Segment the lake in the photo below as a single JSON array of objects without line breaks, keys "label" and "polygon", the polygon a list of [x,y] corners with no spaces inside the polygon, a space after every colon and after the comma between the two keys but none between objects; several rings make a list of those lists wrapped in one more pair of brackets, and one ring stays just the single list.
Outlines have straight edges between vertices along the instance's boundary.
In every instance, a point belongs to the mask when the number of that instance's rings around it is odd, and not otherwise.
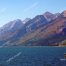
[{"label": "lake", "polygon": [[4,47],[0,48],[0,66],[66,66],[66,60],[61,60],[59,59],[64,59],[64,53],[66,53],[66,47],[40,47],[42,46],[36,47],[37,46],[32,47],[30,46],[26,47],[22,47],[18,46],[19,47]]}]

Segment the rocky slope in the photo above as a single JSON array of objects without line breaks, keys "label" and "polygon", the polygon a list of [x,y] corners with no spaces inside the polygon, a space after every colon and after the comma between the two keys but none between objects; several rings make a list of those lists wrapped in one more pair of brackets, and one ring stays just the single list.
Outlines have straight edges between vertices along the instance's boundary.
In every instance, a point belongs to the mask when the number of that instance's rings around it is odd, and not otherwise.
[{"label": "rocky slope", "polygon": [[47,12],[42,15],[38,15],[32,19],[27,19],[24,25],[22,22],[24,22],[20,20],[16,20],[9,23],[5,25],[1,28],[0,29],[0,44],[4,44],[9,46],[16,45],[30,46],[28,45],[33,46],[59,46],[59,42],[60,43],[65,40],[66,40],[66,11],[61,12],[63,13],[58,13],[54,14]]}]

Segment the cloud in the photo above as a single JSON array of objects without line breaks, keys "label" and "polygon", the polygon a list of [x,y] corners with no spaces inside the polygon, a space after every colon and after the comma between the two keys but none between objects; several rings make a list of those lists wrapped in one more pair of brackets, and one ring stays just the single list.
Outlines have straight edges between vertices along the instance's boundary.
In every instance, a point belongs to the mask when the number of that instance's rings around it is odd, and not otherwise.
[{"label": "cloud", "polygon": [[34,3],[25,9],[24,8],[24,12],[28,11],[36,7],[39,3],[40,2],[35,2],[37,3]]}]

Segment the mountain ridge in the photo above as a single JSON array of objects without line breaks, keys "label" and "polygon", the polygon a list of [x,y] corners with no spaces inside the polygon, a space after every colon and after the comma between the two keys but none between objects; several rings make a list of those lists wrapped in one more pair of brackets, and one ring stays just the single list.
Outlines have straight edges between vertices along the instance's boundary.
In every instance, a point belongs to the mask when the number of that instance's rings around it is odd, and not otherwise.
[{"label": "mountain ridge", "polygon": [[[32,19],[27,19],[25,23],[23,24],[22,22],[24,21],[19,20],[15,20],[13,25],[12,23],[11,29],[13,30],[14,29],[15,29],[17,30],[12,31],[14,32],[7,33],[2,36],[1,34],[0,37],[0,43],[1,41],[4,45],[4,43],[8,43],[8,46],[15,45],[19,45],[30,46],[28,45],[35,46],[50,46],[54,45],[54,46],[58,45],[58,46],[60,45],[55,43],[58,42],[65,40],[65,38],[63,37],[65,34],[65,31],[62,30],[64,30],[64,29],[66,26],[66,11],[61,12],[63,13],[59,13],[53,14],[49,12],[46,12],[42,15],[38,15]],[[16,27],[16,25],[13,29],[14,24],[15,25],[15,22],[19,22],[17,24],[17,29]],[[56,37],[57,35],[58,37],[57,38],[59,39],[55,39]],[[1,33],[3,31],[1,30],[0,30]],[[62,37],[61,40],[59,37]],[[64,35],[63,34],[63,33],[64,31]],[[7,35],[7,40],[6,38]],[[20,21],[20,25],[19,23]],[[20,26],[21,24],[21,28]],[[53,40],[50,40],[51,39]]]}]

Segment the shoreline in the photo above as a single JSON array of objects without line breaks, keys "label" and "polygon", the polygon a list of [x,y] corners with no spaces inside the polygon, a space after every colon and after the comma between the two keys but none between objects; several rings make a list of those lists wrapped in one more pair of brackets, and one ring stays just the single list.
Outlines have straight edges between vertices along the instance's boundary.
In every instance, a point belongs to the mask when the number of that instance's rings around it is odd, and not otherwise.
[{"label": "shoreline", "polygon": [[0,48],[6,48],[17,47],[29,47],[27,48],[36,47],[56,47],[60,48],[63,47],[61,48],[65,47],[66,47],[66,46],[0,46]]}]

